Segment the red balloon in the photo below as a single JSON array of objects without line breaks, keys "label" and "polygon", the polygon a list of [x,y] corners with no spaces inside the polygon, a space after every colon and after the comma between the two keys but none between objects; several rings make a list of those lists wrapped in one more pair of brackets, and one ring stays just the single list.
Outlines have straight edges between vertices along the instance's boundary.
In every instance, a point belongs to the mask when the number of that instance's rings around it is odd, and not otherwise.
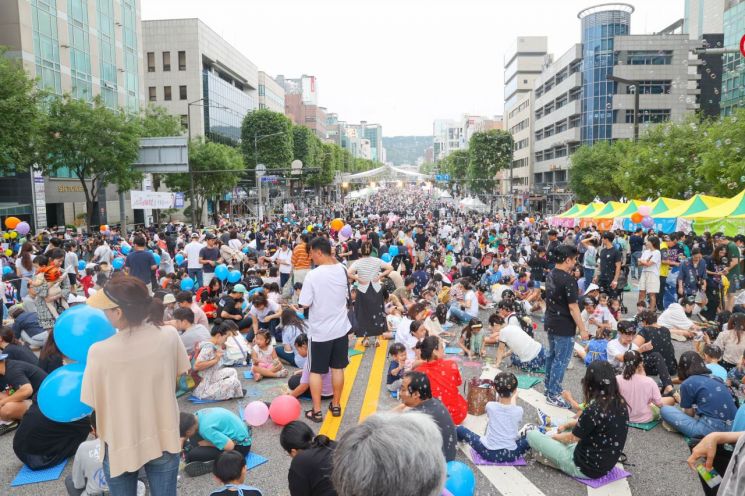
[{"label": "red balloon", "polygon": [[643,220],[643,216],[641,213],[637,212],[636,212],[631,215],[631,220],[632,222],[637,224],[641,222]]},{"label": "red balloon", "polygon": [[269,410],[270,417],[275,424],[283,426],[299,418],[301,410],[300,402],[294,397],[290,395],[282,395],[275,398],[271,403]]}]

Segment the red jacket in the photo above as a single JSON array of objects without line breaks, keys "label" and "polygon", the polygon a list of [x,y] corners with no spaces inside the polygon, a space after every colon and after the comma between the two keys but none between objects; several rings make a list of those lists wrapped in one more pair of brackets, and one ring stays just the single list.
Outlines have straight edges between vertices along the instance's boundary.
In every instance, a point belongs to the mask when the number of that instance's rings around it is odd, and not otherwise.
[{"label": "red jacket", "polygon": [[433,397],[440,399],[447,409],[450,414],[453,421],[456,425],[461,424],[466,417],[468,408],[466,400],[459,394],[459,387],[462,383],[462,379],[456,362],[452,360],[440,359],[425,363],[417,367],[417,371],[425,373],[429,377]]}]

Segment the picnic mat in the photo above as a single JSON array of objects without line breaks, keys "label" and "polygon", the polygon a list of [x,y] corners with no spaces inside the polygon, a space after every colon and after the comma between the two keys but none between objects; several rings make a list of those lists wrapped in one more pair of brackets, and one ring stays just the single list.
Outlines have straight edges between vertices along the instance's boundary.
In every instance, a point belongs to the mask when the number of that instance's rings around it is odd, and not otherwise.
[{"label": "picnic mat", "polygon": [[362,351],[354,349],[349,349],[348,352],[348,357],[351,357],[364,354],[364,351]]},{"label": "picnic mat", "polygon": [[30,484],[55,480],[59,479],[66,465],[67,459],[55,466],[40,470],[33,470],[24,464],[20,471],[11,483],[11,487],[15,487]]},{"label": "picnic mat", "polygon": [[481,367],[482,365],[480,362],[476,361],[465,361],[464,363],[463,361],[463,366],[470,367]]},{"label": "picnic mat", "polygon": [[481,457],[482,456],[471,447],[471,453],[472,459],[474,464],[479,465],[502,466],[525,466],[528,464],[522,456],[513,461],[503,462],[491,462],[486,460]]},{"label": "picnic mat", "polygon": [[461,352],[462,350],[458,347],[446,347],[445,349],[445,353],[448,354],[457,354]]},{"label": "picnic mat", "polygon": [[573,478],[577,481],[588,486],[596,489],[621,479],[631,476],[632,474],[618,467],[614,467],[609,473],[602,477],[597,479],[589,479]]},{"label": "picnic mat", "polygon": [[253,379],[253,375],[252,371],[248,370],[243,372],[244,379],[250,380],[248,379]]},{"label": "picnic mat", "polygon": [[246,457],[246,466],[249,470],[265,463],[268,462],[268,459],[262,456],[252,452],[250,452]]},{"label": "picnic mat", "polygon": [[204,404],[218,402],[221,400],[219,400],[201,399],[192,395],[187,398],[191,403],[198,404]]},{"label": "picnic mat", "polygon": [[536,377],[525,375],[517,375],[518,384],[518,388],[523,389],[529,389],[539,383],[543,381],[543,379]]},{"label": "picnic mat", "polygon": [[658,419],[659,420],[654,420],[645,423],[641,423],[627,422],[627,426],[642,430],[647,431],[652,429],[658,425],[662,421]]}]

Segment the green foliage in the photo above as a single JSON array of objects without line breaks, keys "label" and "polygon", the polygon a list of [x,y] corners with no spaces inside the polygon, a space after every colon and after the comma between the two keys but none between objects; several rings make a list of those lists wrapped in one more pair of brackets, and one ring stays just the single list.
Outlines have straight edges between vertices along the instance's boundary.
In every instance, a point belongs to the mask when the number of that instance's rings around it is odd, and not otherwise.
[{"label": "green foliage", "polygon": [[438,168],[437,164],[430,162],[426,162],[428,163],[423,163],[420,167],[420,173],[425,174],[433,174]]},{"label": "green foliage", "polygon": [[26,169],[34,162],[34,143],[37,138],[37,133],[43,116],[39,104],[41,94],[36,88],[34,81],[27,76],[20,62],[7,58],[5,54],[7,49],[0,47],[0,173]]},{"label": "green foliage", "polygon": [[619,175],[620,163],[622,159],[622,149],[627,148],[630,142],[621,141],[615,142],[600,141],[591,146],[580,146],[571,157],[570,185],[578,200],[585,203],[593,200],[596,196],[602,198],[617,198],[622,196],[622,191],[615,181]]},{"label": "green foliage", "polygon": [[698,144],[701,151],[694,161],[701,183],[694,182],[692,192],[703,190],[713,195],[726,197],[730,197],[738,193],[745,187],[745,109],[740,109],[734,115],[723,118],[706,126],[704,138]]},{"label": "green foliage", "polygon": [[[263,163],[269,168],[288,168],[294,156],[293,139],[293,128],[291,120],[282,114],[265,109],[260,109],[246,115],[243,121],[241,133],[242,139],[241,145],[245,164],[249,170],[253,170],[257,163]],[[255,157],[255,148],[258,153]]]},{"label": "green foliage", "polygon": [[459,183],[466,179],[470,160],[470,155],[468,150],[455,150],[439,162],[441,172],[450,175],[452,181]]},{"label": "green foliage", "polygon": [[[201,219],[205,201],[221,197],[225,193],[231,191],[237,184],[245,168],[240,152],[235,148],[228,145],[206,141],[200,139],[191,141],[189,145],[189,161],[194,183],[194,195],[193,202],[196,206],[197,219]],[[190,181],[188,172],[180,174],[168,174],[165,180],[166,184],[171,190],[184,192],[190,196]]]},{"label": "green foliage", "polygon": [[490,130],[490,131],[474,133],[469,142],[467,176],[470,189],[477,193],[489,193],[494,191],[496,181],[495,177],[498,171],[508,167],[512,161],[513,139],[508,132],[500,130]]},{"label": "green foliage", "polygon": [[88,225],[92,225],[93,204],[101,187],[111,184],[117,185],[119,191],[128,191],[143,176],[131,167],[138,155],[141,128],[139,120],[122,112],[106,108],[99,96],[90,102],[73,99],[69,96],[52,98],[48,104],[47,114],[40,129],[40,139],[36,148],[38,152],[38,166],[48,175],[66,166],[81,183],[86,200]]},{"label": "green foliage", "polygon": [[160,106],[148,105],[141,114],[142,137],[163,137],[178,136],[182,135],[184,131],[182,127],[179,119],[174,116],[169,114],[165,108]]}]

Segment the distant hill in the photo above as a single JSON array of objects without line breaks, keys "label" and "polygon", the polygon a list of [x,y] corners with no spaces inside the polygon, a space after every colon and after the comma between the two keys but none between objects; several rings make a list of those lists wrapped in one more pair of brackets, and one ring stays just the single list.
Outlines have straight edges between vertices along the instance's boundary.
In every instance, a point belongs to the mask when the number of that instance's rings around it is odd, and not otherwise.
[{"label": "distant hill", "polygon": [[424,154],[426,149],[433,145],[433,136],[396,136],[394,137],[383,137],[383,145],[386,150],[386,159],[395,165],[410,164],[415,164],[417,159]]}]

